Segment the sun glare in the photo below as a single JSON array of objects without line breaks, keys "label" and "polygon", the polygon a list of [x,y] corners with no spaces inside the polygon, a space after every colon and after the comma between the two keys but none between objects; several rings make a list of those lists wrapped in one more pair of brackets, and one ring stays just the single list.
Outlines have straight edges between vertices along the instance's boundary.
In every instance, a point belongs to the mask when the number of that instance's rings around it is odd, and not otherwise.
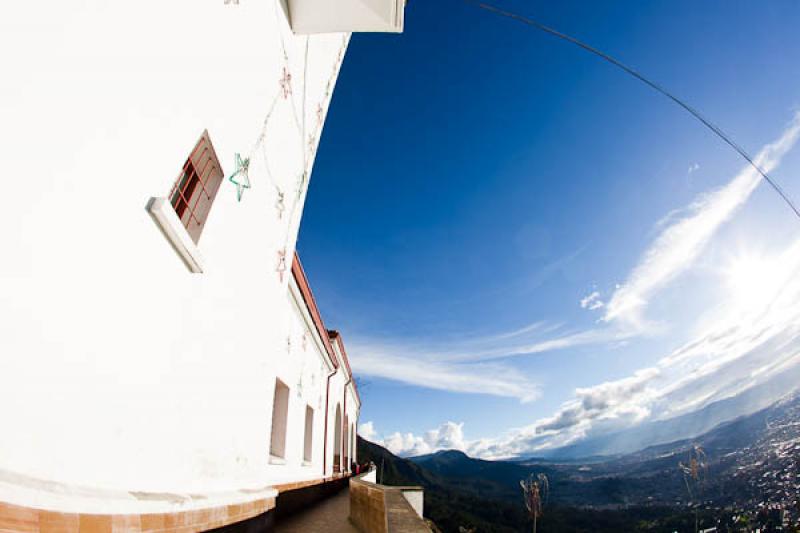
[{"label": "sun glare", "polygon": [[769,302],[774,296],[780,285],[782,278],[780,264],[776,259],[754,254],[742,254],[733,259],[725,270],[725,283],[732,301],[736,307],[751,310],[761,307]]}]

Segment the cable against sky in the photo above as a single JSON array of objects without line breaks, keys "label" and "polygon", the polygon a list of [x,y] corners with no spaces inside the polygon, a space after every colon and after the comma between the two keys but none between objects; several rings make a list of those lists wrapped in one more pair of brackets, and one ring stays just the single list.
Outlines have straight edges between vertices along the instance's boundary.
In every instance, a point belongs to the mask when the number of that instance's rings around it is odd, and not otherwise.
[{"label": "cable against sky", "polygon": [[465,3],[496,14],[522,23],[571,43],[601,58],[622,70],[668,98],[688,112],[731,147],[755,169],[761,176],[778,194],[800,220],[800,210],[772,177],[739,145],[734,141],[720,128],[708,120],[697,110],[656,83],[647,78],[639,72],[605,53],[571,36],[558,31],[530,18],[475,0],[461,0]]}]

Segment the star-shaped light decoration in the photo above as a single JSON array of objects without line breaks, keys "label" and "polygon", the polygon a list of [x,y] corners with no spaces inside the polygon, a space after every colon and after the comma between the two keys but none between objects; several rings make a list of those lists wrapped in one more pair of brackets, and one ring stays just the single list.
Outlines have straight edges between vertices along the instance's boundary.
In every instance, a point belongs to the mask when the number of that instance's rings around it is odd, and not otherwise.
[{"label": "star-shaped light decoration", "polygon": [[287,269],[286,260],[286,250],[285,248],[281,250],[278,250],[277,255],[278,253],[278,260],[277,264],[276,271],[279,275],[280,282],[282,283],[284,279],[284,274]]},{"label": "star-shaped light decoration", "polygon": [[313,155],[317,146],[317,142],[316,137],[314,134],[309,134],[308,137],[307,142],[308,150],[310,155]]},{"label": "star-shaped light decoration", "polygon": [[298,200],[302,195],[303,191],[306,184],[308,175],[306,171],[303,171],[298,178],[297,194]]},{"label": "star-shaped light decoration", "polygon": [[324,110],[322,105],[318,103],[316,113],[316,117],[318,126],[321,126],[323,122],[323,118]]},{"label": "star-shaped light decoration", "polygon": [[236,153],[235,157],[236,169],[233,174],[229,177],[229,181],[237,186],[237,198],[239,202],[241,200],[245,189],[249,189],[251,187],[248,173],[249,169],[250,159],[248,158],[243,159],[239,153]]},{"label": "star-shaped light decoration", "polygon": [[275,205],[276,210],[277,208],[278,214],[278,218],[281,219],[283,214],[285,210],[285,193],[278,188],[277,195],[277,199]]},{"label": "star-shaped light decoration", "polygon": [[298,398],[302,398],[304,386],[306,380],[305,371],[305,366],[306,365],[302,364],[300,370],[297,380],[297,385],[296,389]]},{"label": "star-shaped light decoration", "polygon": [[292,76],[288,69],[284,66],[282,77],[279,82],[283,99],[287,99],[292,92],[291,83]]}]

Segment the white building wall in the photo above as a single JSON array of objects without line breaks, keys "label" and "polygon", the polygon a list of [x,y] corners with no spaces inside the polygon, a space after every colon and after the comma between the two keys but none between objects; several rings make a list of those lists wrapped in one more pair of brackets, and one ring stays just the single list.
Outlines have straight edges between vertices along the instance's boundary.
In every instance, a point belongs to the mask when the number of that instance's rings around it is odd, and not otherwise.
[{"label": "white building wall", "polygon": [[[290,386],[290,418],[295,425],[289,428],[287,445],[292,451],[287,456],[285,463],[269,465],[276,483],[333,476],[333,467],[336,405],[344,410],[344,384],[348,379],[346,370],[340,358],[342,353],[334,347],[334,355],[339,366],[334,368],[327,356],[321,339],[313,326],[312,319],[306,308],[298,291],[293,283],[290,294],[294,318],[291,329],[291,353],[286,354],[297,360],[296,364],[287,369],[287,374],[278,377]],[[314,459],[311,464],[304,464],[302,457],[304,437],[304,419],[306,404],[314,408]],[[328,446],[325,450],[325,414],[326,392],[328,401]],[[323,461],[323,455],[327,451],[327,459]],[[329,385],[327,376],[332,373]]]},{"label": "white building wall", "polygon": [[331,378],[329,398],[330,420],[329,439],[329,448],[330,452],[328,464],[328,475],[334,474],[334,456],[338,453],[342,454],[342,452],[337,452],[337,444],[335,440],[336,431],[334,426],[336,417],[336,411],[337,405],[341,410],[341,441],[344,442],[344,429],[343,425],[344,415],[344,385],[346,381],[346,375],[340,365],[340,370]]},{"label": "white building wall", "polygon": [[[348,455],[350,463],[357,462],[355,443],[355,437],[357,425],[357,420],[359,412],[359,404],[354,391],[355,384],[351,381],[346,388],[347,416],[347,426],[346,430],[347,440],[346,444],[348,451]],[[351,463],[345,466],[350,469]]]},{"label": "white building wall", "polygon": [[[317,388],[297,383],[325,383],[317,353],[298,358],[297,316],[286,294],[296,236],[308,181],[300,181],[304,166],[310,169],[325,112],[348,35],[293,36],[276,1],[246,1],[227,5],[221,0],[142,0],[134,2],[40,0],[16,3],[0,17],[0,45],[4,82],[0,86],[0,144],[3,148],[4,190],[0,200],[0,393],[0,470],[76,485],[140,491],[203,493],[252,487],[321,474],[322,445],[314,445],[315,464],[302,467],[304,404],[325,410]],[[205,273],[191,275],[143,209],[150,196],[166,196],[199,135],[207,128],[227,178],[234,169],[234,153],[249,154],[273,102],[277,103],[264,132],[272,182],[258,149],[249,170],[252,186],[237,203],[234,185],[224,181],[198,244],[205,259]],[[284,380],[291,390],[286,465],[269,464],[271,403],[276,376]],[[284,66],[291,74],[292,98],[277,98]],[[341,370],[331,381],[331,413],[344,383]],[[285,209],[278,218],[276,184],[286,194]],[[324,417],[315,417],[315,440],[324,434]],[[278,275],[278,251],[285,249],[286,271]],[[20,498],[12,492],[0,494],[0,501]]]},{"label": "white building wall", "polygon": [[359,462],[357,451],[357,429],[359,424],[360,404],[354,400],[354,414],[351,420],[351,455],[352,459],[357,465]]},{"label": "white building wall", "polygon": [[338,445],[335,441],[335,430],[331,428],[328,442],[331,458],[329,474],[333,472],[333,462],[332,457],[336,452],[337,446],[339,449],[342,471],[349,471],[350,465],[345,462],[345,457],[349,457],[351,462],[354,456],[354,452],[351,444],[352,438],[348,438],[348,432],[355,432],[355,423],[360,413],[360,404],[354,395],[355,385],[349,372],[346,356],[341,350],[338,342],[332,342],[333,350],[339,365],[337,373],[331,378],[329,404],[329,414],[331,423],[335,423],[337,405],[341,410],[341,441]]}]

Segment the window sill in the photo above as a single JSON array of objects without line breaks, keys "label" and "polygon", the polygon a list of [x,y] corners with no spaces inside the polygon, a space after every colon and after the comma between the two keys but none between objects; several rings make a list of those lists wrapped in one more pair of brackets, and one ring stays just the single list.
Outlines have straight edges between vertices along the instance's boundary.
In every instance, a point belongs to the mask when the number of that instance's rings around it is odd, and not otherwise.
[{"label": "window sill", "polygon": [[314,464],[310,461],[305,460],[303,461],[302,462],[302,466],[305,467],[309,467],[313,465]]},{"label": "window sill", "polygon": [[203,273],[203,259],[197,246],[191,238],[167,199],[163,197],[153,197],[148,201],[146,209],[170,244],[190,271],[194,273]]},{"label": "window sill", "polygon": [[272,455],[270,455],[269,462],[269,464],[280,465],[285,465],[287,461],[283,458]]}]

